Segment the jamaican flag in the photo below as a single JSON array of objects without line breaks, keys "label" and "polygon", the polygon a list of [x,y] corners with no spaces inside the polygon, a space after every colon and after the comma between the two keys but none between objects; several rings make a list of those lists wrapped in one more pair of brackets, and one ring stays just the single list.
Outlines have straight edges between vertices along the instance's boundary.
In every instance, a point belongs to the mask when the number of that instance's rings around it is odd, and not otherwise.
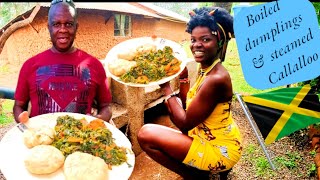
[{"label": "jamaican flag", "polygon": [[264,93],[256,94],[242,97],[259,129],[267,145],[285,136],[287,136],[296,131],[304,128],[312,124],[320,122],[320,105],[318,96],[315,94],[310,92],[311,89],[309,84],[302,87],[298,87],[284,88]]}]

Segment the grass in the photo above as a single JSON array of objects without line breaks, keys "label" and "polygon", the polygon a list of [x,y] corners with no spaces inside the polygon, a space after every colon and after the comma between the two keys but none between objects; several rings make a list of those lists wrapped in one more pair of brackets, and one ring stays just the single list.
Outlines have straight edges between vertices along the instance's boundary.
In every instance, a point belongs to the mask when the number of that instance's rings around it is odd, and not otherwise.
[{"label": "grass", "polygon": [[[254,167],[254,172],[256,176],[262,179],[271,179],[277,176],[277,170],[276,171],[272,170],[270,165],[266,157],[262,152],[261,148],[258,144],[254,144],[250,143],[244,149],[243,155],[242,156],[248,163]],[[276,169],[280,169],[285,168],[289,170],[290,172],[299,174],[299,166],[304,163],[305,159],[302,156],[300,151],[288,150],[286,153],[275,156],[272,160],[272,162],[276,168]],[[316,172],[316,167],[314,163],[310,162],[307,166],[308,166],[308,172],[307,172],[309,177],[313,177]],[[310,155],[310,156],[314,156],[315,152],[311,150]]]},{"label": "grass", "polygon": [[249,144],[244,148],[244,151],[242,157],[243,158],[253,166],[255,171],[254,173],[255,173],[257,177],[265,177],[266,174],[268,174],[268,178],[270,178],[274,176],[275,174],[274,172],[271,168],[269,163],[267,159],[261,152],[262,151],[261,146],[258,145],[260,144],[251,144],[253,143]]},{"label": "grass", "polygon": [[5,100],[3,104],[2,105],[3,110],[2,108],[3,112],[9,113],[7,112],[12,112],[13,104],[14,106],[14,101],[12,100]]},{"label": "grass", "polygon": [[284,155],[286,156],[280,156],[275,158],[275,161],[282,166],[284,166],[288,168],[288,169],[292,169],[297,167],[297,162],[301,161],[302,159],[302,157],[296,152],[288,152],[288,153]]},{"label": "grass", "polygon": [[0,126],[3,125],[5,125],[13,122],[14,121],[13,118],[12,110],[14,103],[14,101],[12,100],[2,100],[4,101],[0,101],[1,102],[0,105],[1,106],[0,109]]},{"label": "grass", "polygon": [[227,51],[226,58],[223,64],[228,71],[229,71],[232,81],[233,87],[233,91],[236,93],[253,94],[271,91],[271,90],[275,90],[280,88],[282,87],[277,88],[265,89],[266,90],[257,89],[248,84],[245,79],[242,69],[238,52],[237,45],[235,39],[231,39],[228,45]]}]

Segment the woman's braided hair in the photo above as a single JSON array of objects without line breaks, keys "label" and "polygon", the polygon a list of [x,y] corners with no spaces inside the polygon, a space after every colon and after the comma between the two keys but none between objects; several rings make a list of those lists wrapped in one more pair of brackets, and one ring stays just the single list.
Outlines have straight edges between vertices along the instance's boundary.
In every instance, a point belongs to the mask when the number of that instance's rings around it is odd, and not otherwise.
[{"label": "woman's braided hair", "polygon": [[[219,7],[200,7],[202,8],[197,8],[190,12],[189,11],[190,19],[188,23],[187,22],[187,27],[186,32],[191,33],[194,28],[198,26],[202,26],[207,27],[212,31],[212,34],[216,35],[218,39],[218,44],[221,49],[233,36],[234,38],[233,22],[233,18],[228,11],[223,8]],[[224,60],[223,58],[222,61]]]}]

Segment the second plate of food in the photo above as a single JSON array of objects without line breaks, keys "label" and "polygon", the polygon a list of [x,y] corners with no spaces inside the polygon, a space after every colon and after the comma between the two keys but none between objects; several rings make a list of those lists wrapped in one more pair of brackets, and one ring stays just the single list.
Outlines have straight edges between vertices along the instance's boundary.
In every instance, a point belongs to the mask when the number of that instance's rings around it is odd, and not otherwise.
[{"label": "second plate of food", "polygon": [[156,37],[158,38],[148,37],[141,37],[139,38],[129,39],[118,44],[109,51],[104,61],[106,71],[108,76],[121,83],[127,85],[137,87],[144,87],[162,84],[171,80],[178,76],[186,66],[187,55],[183,47],[179,44],[173,41],[167,39]]}]

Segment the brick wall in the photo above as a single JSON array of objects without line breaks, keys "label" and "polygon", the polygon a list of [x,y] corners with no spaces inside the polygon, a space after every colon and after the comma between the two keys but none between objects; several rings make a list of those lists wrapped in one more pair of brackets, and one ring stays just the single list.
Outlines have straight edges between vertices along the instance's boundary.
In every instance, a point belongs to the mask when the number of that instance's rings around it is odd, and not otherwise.
[{"label": "brick wall", "polygon": [[17,30],[8,38],[6,42],[3,50],[0,55],[0,64],[7,63],[20,66],[25,60],[42,51],[49,48],[51,45],[49,33],[47,29],[47,13],[42,8],[34,20],[30,25]]}]

